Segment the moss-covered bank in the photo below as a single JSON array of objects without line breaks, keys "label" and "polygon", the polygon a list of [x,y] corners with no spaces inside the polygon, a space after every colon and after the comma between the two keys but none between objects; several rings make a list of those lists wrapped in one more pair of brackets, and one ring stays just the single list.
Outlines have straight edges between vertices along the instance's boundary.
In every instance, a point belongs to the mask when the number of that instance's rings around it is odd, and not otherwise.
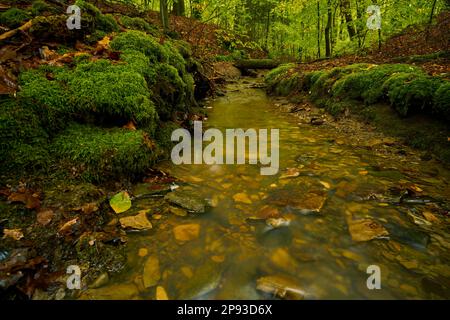
[{"label": "moss-covered bank", "polygon": [[[19,76],[20,89],[15,97],[3,97],[1,101],[0,130],[1,165],[8,170],[9,174],[18,178],[57,171],[61,174],[91,182],[101,182],[107,179],[131,178],[144,173],[155,161],[168,154],[170,143],[170,132],[160,129],[168,127],[164,123],[179,119],[183,121],[196,105],[194,94],[195,85],[192,71],[196,63],[191,56],[189,45],[182,41],[167,39],[163,42],[144,31],[126,30],[122,32],[109,34],[111,51],[119,53],[119,59],[99,58],[92,53],[76,54],[73,62],[60,66],[44,64],[38,68],[22,72]],[[147,21],[121,16],[129,24],[148,31]],[[96,19],[103,16],[93,5],[82,3]],[[109,31],[117,31],[115,19],[103,18],[111,21]],[[109,29],[97,21],[95,26],[101,25],[103,30]]]},{"label": "moss-covered bank", "polygon": [[[450,152],[447,139],[449,133],[450,113],[450,82],[443,77],[429,76],[421,68],[407,64],[355,64],[331,69],[308,72],[302,72],[301,68],[293,64],[285,64],[271,71],[266,77],[269,92],[278,95],[287,96],[291,95],[306,94],[315,103],[337,117],[341,115],[346,111],[351,111],[364,116],[365,120],[374,121],[378,128],[385,129],[391,134],[401,136],[412,145],[419,148],[434,151],[443,161],[450,162]],[[389,104],[396,114],[386,114],[383,104]],[[425,125],[430,122],[436,124],[431,126]],[[430,131],[430,127],[436,129]]]}]

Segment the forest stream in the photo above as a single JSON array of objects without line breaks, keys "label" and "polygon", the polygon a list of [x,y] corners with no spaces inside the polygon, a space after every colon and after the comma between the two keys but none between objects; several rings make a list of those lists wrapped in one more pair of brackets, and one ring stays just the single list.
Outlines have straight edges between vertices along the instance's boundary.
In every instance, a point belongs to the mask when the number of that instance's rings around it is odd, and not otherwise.
[{"label": "forest stream", "polygon": [[[129,233],[127,247],[127,268],[99,289],[90,289],[81,294],[81,298],[151,299],[165,297],[172,299],[259,299],[268,298],[347,299],[449,298],[448,284],[450,280],[450,239],[444,223],[433,213],[445,210],[450,193],[450,172],[438,164],[422,161],[420,157],[384,156],[367,148],[357,148],[346,143],[346,135],[326,126],[299,124],[298,120],[278,108],[258,85],[259,79],[245,78],[225,86],[225,95],[207,103],[208,118],[202,126],[224,130],[228,128],[278,128],[280,132],[280,172],[275,176],[262,176],[257,165],[175,165],[169,161],[159,164],[160,170],[177,179],[173,184],[176,193],[183,192],[207,200],[210,206],[204,213],[190,213],[178,206],[168,206],[161,196],[135,197],[130,213],[150,209],[152,228],[149,232]],[[369,276],[367,268],[375,265],[381,270],[381,290],[369,290],[366,283]],[[148,187],[143,183],[134,186],[133,195],[137,195]]]}]

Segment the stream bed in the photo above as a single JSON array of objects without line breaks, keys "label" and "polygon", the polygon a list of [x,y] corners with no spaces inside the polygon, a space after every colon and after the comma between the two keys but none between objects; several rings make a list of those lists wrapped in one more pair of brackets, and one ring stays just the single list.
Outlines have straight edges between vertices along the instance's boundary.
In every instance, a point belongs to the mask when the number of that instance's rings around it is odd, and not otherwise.
[{"label": "stream bed", "polygon": [[[280,129],[280,172],[275,176],[262,176],[258,165],[175,165],[169,161],[160,164],[159,169],[178,179],[170,184],[178,188],[172,192],[182,198],[158,196],[135,197],[131,211],[121,215],[132,215],[145,209],[153,227],[148,232],[128,232],[127,255],[127,268],[102,287],[83,292],[80,298],[101,299],[273,299],[437,299],[450,298],[450,246],[448,209],[450,172],[434,161],[422,161],[419,154],[383,154],[365,146],[359,147],[349,143],[345,134],[325,125],[317,126],[302,124],[288,112],[282,112],[262,89],[254,88],[255,79],[247,79],[226,85],[225,95],[207,103],[208,119],[202,124],[206,128]],[[370,290],[367,285],[368,266],[377,266],[381,273],[381,289]],[[134,186],[133,195],[143,194],[152,188],[150,182]],[[203,213],[202,203],[207,203]]]}]

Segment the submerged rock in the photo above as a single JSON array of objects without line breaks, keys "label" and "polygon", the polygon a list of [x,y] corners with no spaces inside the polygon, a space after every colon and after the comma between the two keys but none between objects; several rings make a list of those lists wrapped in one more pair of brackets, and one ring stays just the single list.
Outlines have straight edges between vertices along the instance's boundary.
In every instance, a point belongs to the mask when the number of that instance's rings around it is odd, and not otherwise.
[{"label": "submerged rock", "polygon": [[88,289],[82,293],[79,299],[82,300],[129,300],[137,297],[138,293],[138,288],[133,284],[120,284],[116,285],[108,286],[96,289]]},{"label": "submerged rock", "polygon": [[388,223],[384,225],[389,232],[392,239],[404,244],[408,245],[420,250],[426,249],[430,240],[430,236],[427,233],[410,228],[404,227],[394,223]]},{"label": "submerged rock", "polygon": [[368,219],[362,219],[360,220],[349,220],[348,223],[349,231],[351,235],[353,241],[359,242],[368,241],[375,239],[386,237],[389,235],[388,231],[380,224],[374,220]]},{"label": "submerged rock", "polygon": [[175,227],[173,230],[174,236],[176,240],[186,242],[184,241],[188,241],[196,239],[199,237],[200,229],[200,225],[198,224],[183,224],[185,225],[180,225]]},{"label": "submerged rock", "polygon": [[148,230],[152,228],[152,224],[151,223],[147,218],[147,210],[141,210],[138,215],[125,217],[119,219],[120,225],[121,223],[122,228],[126,229],[130,229],[143,231],[144,230]]},{"label": "submerged rock", "polygon": [[180,292],[178,299],[187,300],[197,299],[202,297],[210,293],[218,287],[221,281],[223,269],[221,264],[214,263],[212,262],[208,262],[196,269],[194,276],[181,285]]},{"label": "submerged rock", "polygon": [[191,212],[196,213],[204,213],[206,209],[206,201],[205,201],[190,193],[182,191],[175,191],[170,193],[165,196],[165,200],[172,204],[177,205]]},{"label": "submerged rock", "polygon": [[289,277],[284,276],[280,275],[275,275],[271,276],[267,276],[259,278],[256,285],[257,289],[263,292],[283,299],[294,300],[303,300],[305,297],[305,291],[297,284],[295,280]]},{"label": "submerged rock", "polygon": [[144,266],[143,277],[143,283],[145,288],[148,288],[156,285],[159,281],[161,277],[161,275],[159,261],[158,257],[155,255],[151,255],[146,261]]}]

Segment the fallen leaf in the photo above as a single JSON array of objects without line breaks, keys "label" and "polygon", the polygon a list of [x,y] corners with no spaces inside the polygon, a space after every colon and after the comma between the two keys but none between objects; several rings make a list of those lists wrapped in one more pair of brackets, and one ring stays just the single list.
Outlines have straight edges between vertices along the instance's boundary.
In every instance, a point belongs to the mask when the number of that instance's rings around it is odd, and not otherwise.
[{"label": "fallen leaf", "polygon": [[24,236],[21,230],[22,229],[4,229],[3,232],[5,238],[8,237],[9,237],[17,241],[23,238]]},{"label": "fallen leaf", "polygon": [[39,211],[37,215],[37,222],[43,226],[45,226],[49,224],[52,220],[55,214],[54,214],[53,210],[49,209],[43,209]]},{"label": "fallen leaf", "polygon": [[252,204],[252,202],[251,200],[246,193],[238,193],[234,195],[233,198],[235,202],[238,202],[246,204]]},{"label": "fallen leaf", "polygon": [[120,192],[112,197],[110,200],[110,205],[116,214],[122,213],[130,209],[132,204],[131,203],[131,199],[128,193],[126,192]]},{"label": "fallen leaf", "polygon": [[359,171],[359,174],[362,175],[367,175],[368,173],[368,171],[367,170],[366,170]]},{"label": "fallen leaf", "polygon": [[101,53],[106,50],[109,49],[110,39],[108,36],[105,36],[102,40],[98,41],[95,50],[95,54],[97,54]]},{"label": "fallen leaf", "polygon": [[124,129],[128,129],[129,130],[134,131],[136,130],[135,123],[134,125],[133,121],[129,121],[126,125],[123,126]]},{"label": "fallen leaf", "polygon": [[12,193],[8,198],[9,201],[14,202],[20,202],[24,204],[25,204],[26,208],[31,209],[35,209],[39,207],[40,205],[40,201],[37,194],[36,193],[32,194],[27,190],[26,190],[22,193],[18,192],[16,193]]},{"label": "fallen leaf", "polygon": [[98,207],[97,203],[93,202],[85,204],[80,207],[75,208],[74,211],[80,211],[84,213],[85,214],[90,214],[94,212],[98,211],[99,208]]},{"label": "fallen leaf", "polygon": [[330,189],[331,187],[329,183],[322,181],[320,181],[320,185],[321,183],[326,189]]},{"label": "fallen leaf", "polygon": [[287,168],[285,172],[280,177],[280,179],[291,178],[299,177],[300,173],[299,169],[295,168]]},{"label": "fallen leaf", "polygon": [[61,234],[67,233],[71,231],[72,227],[73,226],[77,224],[79,219],[77,217],[71,220],[70,220],[64,224],[63,225],[59,230],[58,233]]}]

